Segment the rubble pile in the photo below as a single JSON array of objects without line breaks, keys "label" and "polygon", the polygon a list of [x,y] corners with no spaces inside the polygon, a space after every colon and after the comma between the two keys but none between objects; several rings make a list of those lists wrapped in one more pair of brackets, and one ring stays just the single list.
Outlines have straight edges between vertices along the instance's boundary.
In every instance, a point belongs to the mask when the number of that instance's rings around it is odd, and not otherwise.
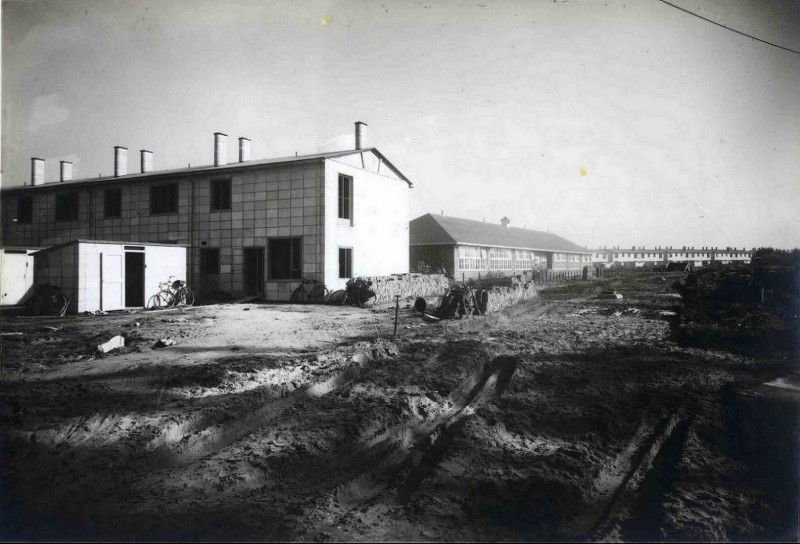
[{"label": "rubble pile", "polygon": [[398,295],[403,298],[433,295],[443,293],[448,287],[449,281],[443,274],[427,274],[411,273],[396,275],[364,278],[368,281],[372,281],[372,288],[376,294],[376,303],[382,303],[393,302]]},{"label": "rubble pile", "polygon": [[717,347],[752,355],[769,356],[779,354],[796,354],[800,343],[800,253],[759,250],[750,265],[703,269],[672,285],[683,297],[683,308],[674,330],[675,337],[686,344],[704,347]]}]

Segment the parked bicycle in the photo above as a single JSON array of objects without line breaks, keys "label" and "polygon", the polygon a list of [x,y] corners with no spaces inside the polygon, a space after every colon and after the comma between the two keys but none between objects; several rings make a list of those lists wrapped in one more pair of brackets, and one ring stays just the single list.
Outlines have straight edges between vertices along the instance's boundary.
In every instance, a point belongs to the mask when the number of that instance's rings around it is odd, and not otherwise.
[{"label": "parked bicycle", "polygon": [[171,308],[177,306],[192,306],[195,301],[195,295],[191,288],[189,288],[186,281],[182,280],[173,280],[174,276],[170,276],[167,282],[159,282],[160,291],[151,297],[148,302],[147,308],[154,308],[158,309],[167,308]]},{"label": "parked bicycle", "polygon": [[310,280],[302,279],[300,284],[293,292],[290,298],[290,301],[296,303],[325,303],[329,296],[329,292],[323,283],[316,280]]},{"label": "parked bicycle", "polygon": [[48,284],[37,285],[35,292],[27,300],[24,305],[30,313],[38,315],[57,316],[64,316],[69,306],[70,302],[69,298],[64,295],[59,287]]}]

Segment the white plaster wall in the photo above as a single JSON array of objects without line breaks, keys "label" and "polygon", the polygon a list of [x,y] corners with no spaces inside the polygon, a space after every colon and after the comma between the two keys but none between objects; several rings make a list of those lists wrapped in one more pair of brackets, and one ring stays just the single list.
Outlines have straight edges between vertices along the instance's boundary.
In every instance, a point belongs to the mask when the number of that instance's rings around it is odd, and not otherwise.
[{"label": "white plaster wall", "polygon": [[145,246],[145,305],[150,298],[160,290],[159,283],[168,281],[171,275],[173,280],[188,280],[186,274],[187,268],[186,247],[156,246]]},{"label": "white plaster wall", "polygon": [[[325,163],[325,224],[324,281],[329,290],[344,288],[347,279],[339,279],[338,248],[343,247],[353,248],[352,276],[382,276],[409,272],[409,250],[408,207],[410,187],[405,181],[375,173],[329,158]],[[353,176],[353,203],[352,226],[338,225],[338,174]]]}]

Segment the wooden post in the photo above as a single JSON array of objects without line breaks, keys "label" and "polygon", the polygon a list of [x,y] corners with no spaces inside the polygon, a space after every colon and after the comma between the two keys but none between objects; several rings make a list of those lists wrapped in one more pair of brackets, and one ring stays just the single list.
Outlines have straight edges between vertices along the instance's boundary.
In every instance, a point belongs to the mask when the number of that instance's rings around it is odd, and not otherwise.
[{"label": "wooden post", "polygon": [[398,320],[399,308],[399,301],[400,295],[395,295],[396,303],[395,319],[394,324],[394,332],[393,337],[396,337]]}]

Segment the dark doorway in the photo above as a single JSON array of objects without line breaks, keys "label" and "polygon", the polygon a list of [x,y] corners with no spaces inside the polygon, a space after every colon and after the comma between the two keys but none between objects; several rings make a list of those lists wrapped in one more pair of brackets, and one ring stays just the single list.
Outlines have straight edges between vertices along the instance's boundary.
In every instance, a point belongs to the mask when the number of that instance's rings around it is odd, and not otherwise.
[{"label": "dark doorway", "polygon": [[145,303],[144,299],[145,291],[145,256],[144,252],[125,252],[125,307],[143,307]]},{"label": "dark doorway", "polygon": [[264,248],[245,248],[245,259],[244,278],[246,293],[249,295],[255,295],[263,292],[265,279],[264,274]]}]

